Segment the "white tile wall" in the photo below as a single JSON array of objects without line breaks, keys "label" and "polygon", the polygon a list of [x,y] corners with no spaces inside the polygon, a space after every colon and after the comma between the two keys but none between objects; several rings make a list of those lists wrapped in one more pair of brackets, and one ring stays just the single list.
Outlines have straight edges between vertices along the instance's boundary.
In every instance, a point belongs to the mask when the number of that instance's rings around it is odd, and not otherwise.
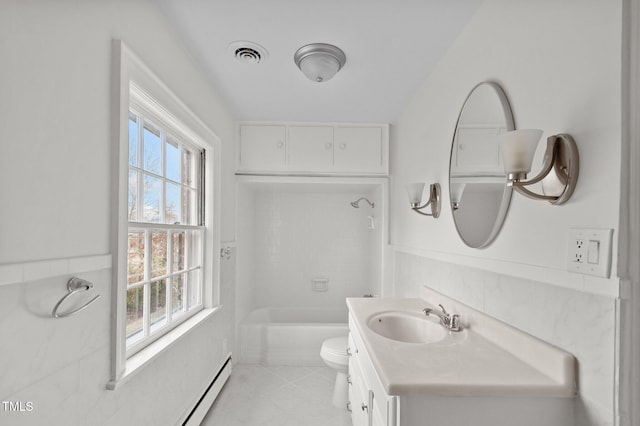
[{"label": "white tile wall", "polygon": [[572,353],[578,359],[579,395],[576,401],[576,426],[605,426],[614,424],[614,412],[615,324],[616,320],[615,299],[604,296],[590,294],[533,281],[516,278],[463,266],[433,260],[396,251],[394,259],[395,297],[419,297],[421,288],[425,285]]},{"label": "white tile wall", "polygon": [[[345,297],[361,295],[374,292],[379,288],[379,276],[373,272],[375,267],[379,267],[380,229],[368,230],[368,215],[380,216],[379,212],[362,202],[359,209],[353,208],[349,203],[364,195],[371,196],[360,192],[311,192],[282,190],[278,191],[254,191],[249,202],[244,201],[254,209],[253,214],[246,214],[242,208],[238,220],[242,228],[238,231],[239,263],[239,279],[251,281],[239,285],[239,305],[276,306],[343,307]],[[311,279],[322,277],[329,278],[328,292],[315,292],[311,290]]]},{"label": "white tile wall", "polygon": [[[175,424],[199,397],[221,365],[225,355],[225,346],[230,349],[233,343],[234,261],[223,260],[221,264],[222,272],[220,291],[223,304],[228,306],[202,323],[181,338],[181,344],[168,348],[135,376],[114,391],[106,390],[106,384],[110,380],[111,338],[111,270],[105,269],[75,274],[94,283],[94,289],[86,297],[100,294],[101,298],[86,309],[71,317],[55,319],[51,316],[51,310],[58,300],[67,293],[66,285],[69,275],[57,276],[32,281],[0,286],[0,401],[31,403],[34,410],[27,412],[11,412],[0,405],[0,425],[24,426],[54,425],[91,426],[108,425],[119,426],[151,424]],[[68,300],[72,308],[76,301]]]}]

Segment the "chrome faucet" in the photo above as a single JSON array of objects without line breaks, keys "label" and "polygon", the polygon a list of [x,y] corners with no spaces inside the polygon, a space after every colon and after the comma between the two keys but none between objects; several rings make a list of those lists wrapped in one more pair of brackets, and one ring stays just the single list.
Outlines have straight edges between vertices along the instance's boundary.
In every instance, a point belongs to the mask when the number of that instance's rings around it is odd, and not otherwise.
[{"label": "chrome faucet", "polygon": [[433,315],[437,316],[440,320],[440,324],[448,330],[457,332],[461,330],[459,323],[459,315],[455,314],[452,315],[446,312],[445,308],[440,304],[437,306],[439,306],[442,312],[438,312],[432,309],[428,308],[422,309],[426,316]]}]

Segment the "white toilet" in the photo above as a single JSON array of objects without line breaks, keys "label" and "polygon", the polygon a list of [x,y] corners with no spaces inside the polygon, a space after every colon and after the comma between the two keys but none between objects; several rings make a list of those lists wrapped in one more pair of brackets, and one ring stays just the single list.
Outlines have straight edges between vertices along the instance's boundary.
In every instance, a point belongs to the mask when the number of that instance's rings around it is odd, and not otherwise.
[{"label": "white toilet", "polygon": [[349,358],[347,353],[348,337],[341,337],[331,338],[324,341],[321,348],[320,355],[325,364],[337,371],[333,395],[333,404],[337,407],[345,409],[348,401],[348,387],[347,378]]}]

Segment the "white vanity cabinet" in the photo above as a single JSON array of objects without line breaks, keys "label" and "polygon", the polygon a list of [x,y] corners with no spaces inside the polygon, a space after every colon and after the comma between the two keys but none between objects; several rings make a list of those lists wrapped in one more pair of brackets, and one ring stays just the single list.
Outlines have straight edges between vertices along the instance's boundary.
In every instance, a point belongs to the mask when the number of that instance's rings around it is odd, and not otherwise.
[{"label": "white vanity cabinet", "polygon": [[396,417],[397,397],[387,395],[375,371],[372,363],[359,335],[350,320],[349,347],[350,358],[349,363],[349,406],[351,413],[353,426],[394,426],[398,425]]},{"label": "white vanity cabinet", "polygon": [[[349,397],[353,426],[512,426],[566,426],[573,425],[574,397],[576,392],[575,359],[572,355],[435,292],[422,289],[428,297],[419,299],[347,298],[349,310]],[[459,314],[465,328],[459,332],[447,332],[443,338],[429,343],[415,342],[410,327],[412,323],[419,334],[426,330],[413,321],[422,315],[424,306],[436,311],[438,303]],[[372,318],[379,315],[395,318],[385,328],[371,327]],[[399,318],[411,319],[405,325]],[[386,337],[377,333],[385,329]]]},{"label": "white vanity cabinet", "polygon": [[281,174],[304,175],[357,175],[366,176],[377,175],[384,176],[388,174],[388,124],[345,124],[323,123],[259,123],[245,122],[238,124],[238,147],[236,171],[242,174]]}]

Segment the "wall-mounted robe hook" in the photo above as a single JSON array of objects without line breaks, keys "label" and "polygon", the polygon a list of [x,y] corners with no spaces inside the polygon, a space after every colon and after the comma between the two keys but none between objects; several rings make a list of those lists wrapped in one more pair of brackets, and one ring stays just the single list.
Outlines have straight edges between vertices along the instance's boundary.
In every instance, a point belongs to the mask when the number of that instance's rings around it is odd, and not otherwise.
[{"label": "wall-mounted robe hook", "polygon": [[54,307],[51,315],[55,318],[61,318],[70,316],[85,309],[86,308],[100,297],[100,295],[95,296],[94,298],[80,307],[70,311],[61,313],[57,312],[59,308],[65,300],[74,294],[83,291],[87,291],[93,288],[93,283],[76,277],[72,277],[67,283],[68,292]]}]

